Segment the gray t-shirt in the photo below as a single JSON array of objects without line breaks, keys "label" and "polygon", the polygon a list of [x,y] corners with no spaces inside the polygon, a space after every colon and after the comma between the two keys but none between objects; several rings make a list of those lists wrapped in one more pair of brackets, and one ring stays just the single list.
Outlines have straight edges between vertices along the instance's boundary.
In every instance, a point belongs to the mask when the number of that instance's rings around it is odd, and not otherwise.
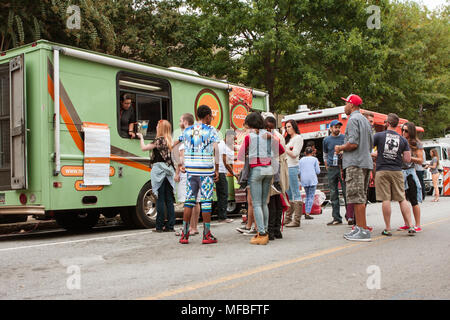
[{"label": "gray t-shirt", "polygon": [[[408,163],[407,162],[403,162],[402,167],[402,169],[406,169],[415,168],[416,171],[423,171],[423,169],[422,164],[418,164],[412,161]],[[411,156],[413,157],[417,157],[419,152],[423,153],[424,152],[423,143],[419,142],[417,142],[417,150],[413,155],[412,148],[411,151]]]},{"label": "gray t-shirt", "polygon": [[[433,157],[431,162],[430,165],[430,166],[434,166],[438,161],[437,157]],[[433,168],[430,168],[431,172],[431,174],[435,174],[439,173],[438,168],[437,170],[437,165],[436,168],[432,169]]]},{"label": "gray t-shirt", "polygon": [[359,110],[352,112],[349,118],[345,132],[344,144],[348,142],[352,144],[357,144],[358,146],[355,150],[343,153],[343,169],[352,166],[373,170],[373,161],[371,157],[371,153],[373,144],[373,139],[371,126],[368,120],[361,114]]}]

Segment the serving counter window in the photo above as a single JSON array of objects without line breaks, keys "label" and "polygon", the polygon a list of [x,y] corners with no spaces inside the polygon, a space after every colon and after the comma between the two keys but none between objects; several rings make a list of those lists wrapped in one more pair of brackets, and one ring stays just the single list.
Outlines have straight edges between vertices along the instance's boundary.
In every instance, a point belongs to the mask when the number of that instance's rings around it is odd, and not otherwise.
[{"label": "serving counter window", "polygon": [[[128,124],[148,121],[148,129],[144,139],[153,139],[156,135],[156,127],[159,120],[165,119],[172,123],[171,100],[171,89],[170,84],[167,80],[120,72],[117,77],[118,95],[118,105],[117,110],[119,135],[124,138],[130,138],[129,129]],[[129,108],[124,102],[124,98],[128,100],[128,105],[131,100]],[[136,126],[135,124],[133,131],[135,131]]]}]

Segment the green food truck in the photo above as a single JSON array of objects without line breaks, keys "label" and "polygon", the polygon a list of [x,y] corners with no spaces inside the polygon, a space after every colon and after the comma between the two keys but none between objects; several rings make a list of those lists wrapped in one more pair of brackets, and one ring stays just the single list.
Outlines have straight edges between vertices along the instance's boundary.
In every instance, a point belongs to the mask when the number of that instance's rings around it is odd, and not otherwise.
[{"label": "green food truck", "polygon": [[[140,150],[139,139],[131,139],[127,131],[121,131],[120,97],[126,94],[131,97],[137,123],[148,122],[148,129],[145,138],[147,143],[155,137],[157,122],[161,119],[168,119],[176,130],[181,115],[188,112],[195,115],[196,108],[204,103],[211,107],[214,117],[213,124],[223,136],[228,128],[241,129],[246,114],[250,109],[264,111],[268,110],[268,92],[237,86],[224,81],[203,77],[191,71],[177,68],[165,68],[40,40],[34,43],[0,53],[0,217],[13,216],[17,217],[31,215],[52,217],[65,229],[83,229],[95,226],[101,214],[108,218],[119,214],[124,222],[137,228],[153,228],[156,220],[156,204],[151,192],[149,154]],[[235,210],[233,177],[229,177],[229,210]]]}]

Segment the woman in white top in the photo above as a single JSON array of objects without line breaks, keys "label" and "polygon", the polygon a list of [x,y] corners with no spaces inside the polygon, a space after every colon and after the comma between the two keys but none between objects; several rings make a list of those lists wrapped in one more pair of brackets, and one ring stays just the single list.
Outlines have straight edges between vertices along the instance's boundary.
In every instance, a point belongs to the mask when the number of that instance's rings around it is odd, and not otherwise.
[{"label": "woman in white top", "polygon": [[[298,177],[299,173],[299,156],[303,146],[303,139],[300,134],[296,121],[292,120],[288,120],[285,125],[286,133],[286,150],[289,173],[289,188],[287,192],[290,202],[291,207],[287,214],[285,221],[285,225],[288,227],[300,227],[300,221],[302,206],[300,191],[300,185]],[[295,218],[292,222],[292,214],[295,213]]]}]

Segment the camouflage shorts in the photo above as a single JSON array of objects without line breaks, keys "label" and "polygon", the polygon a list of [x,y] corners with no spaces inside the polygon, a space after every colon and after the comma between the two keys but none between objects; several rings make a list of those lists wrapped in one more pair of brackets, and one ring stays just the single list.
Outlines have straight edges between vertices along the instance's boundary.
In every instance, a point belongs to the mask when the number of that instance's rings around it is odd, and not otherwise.
[{"label": "camouflage shorts", "polygon": [[367,193],[368,189],[371,170],[369,169],[360,168],[353,166],[346,168],[346,180],[345,178],[346,185],[346,189],[347,203],[358,204],[365,204],[367,200]]}]

